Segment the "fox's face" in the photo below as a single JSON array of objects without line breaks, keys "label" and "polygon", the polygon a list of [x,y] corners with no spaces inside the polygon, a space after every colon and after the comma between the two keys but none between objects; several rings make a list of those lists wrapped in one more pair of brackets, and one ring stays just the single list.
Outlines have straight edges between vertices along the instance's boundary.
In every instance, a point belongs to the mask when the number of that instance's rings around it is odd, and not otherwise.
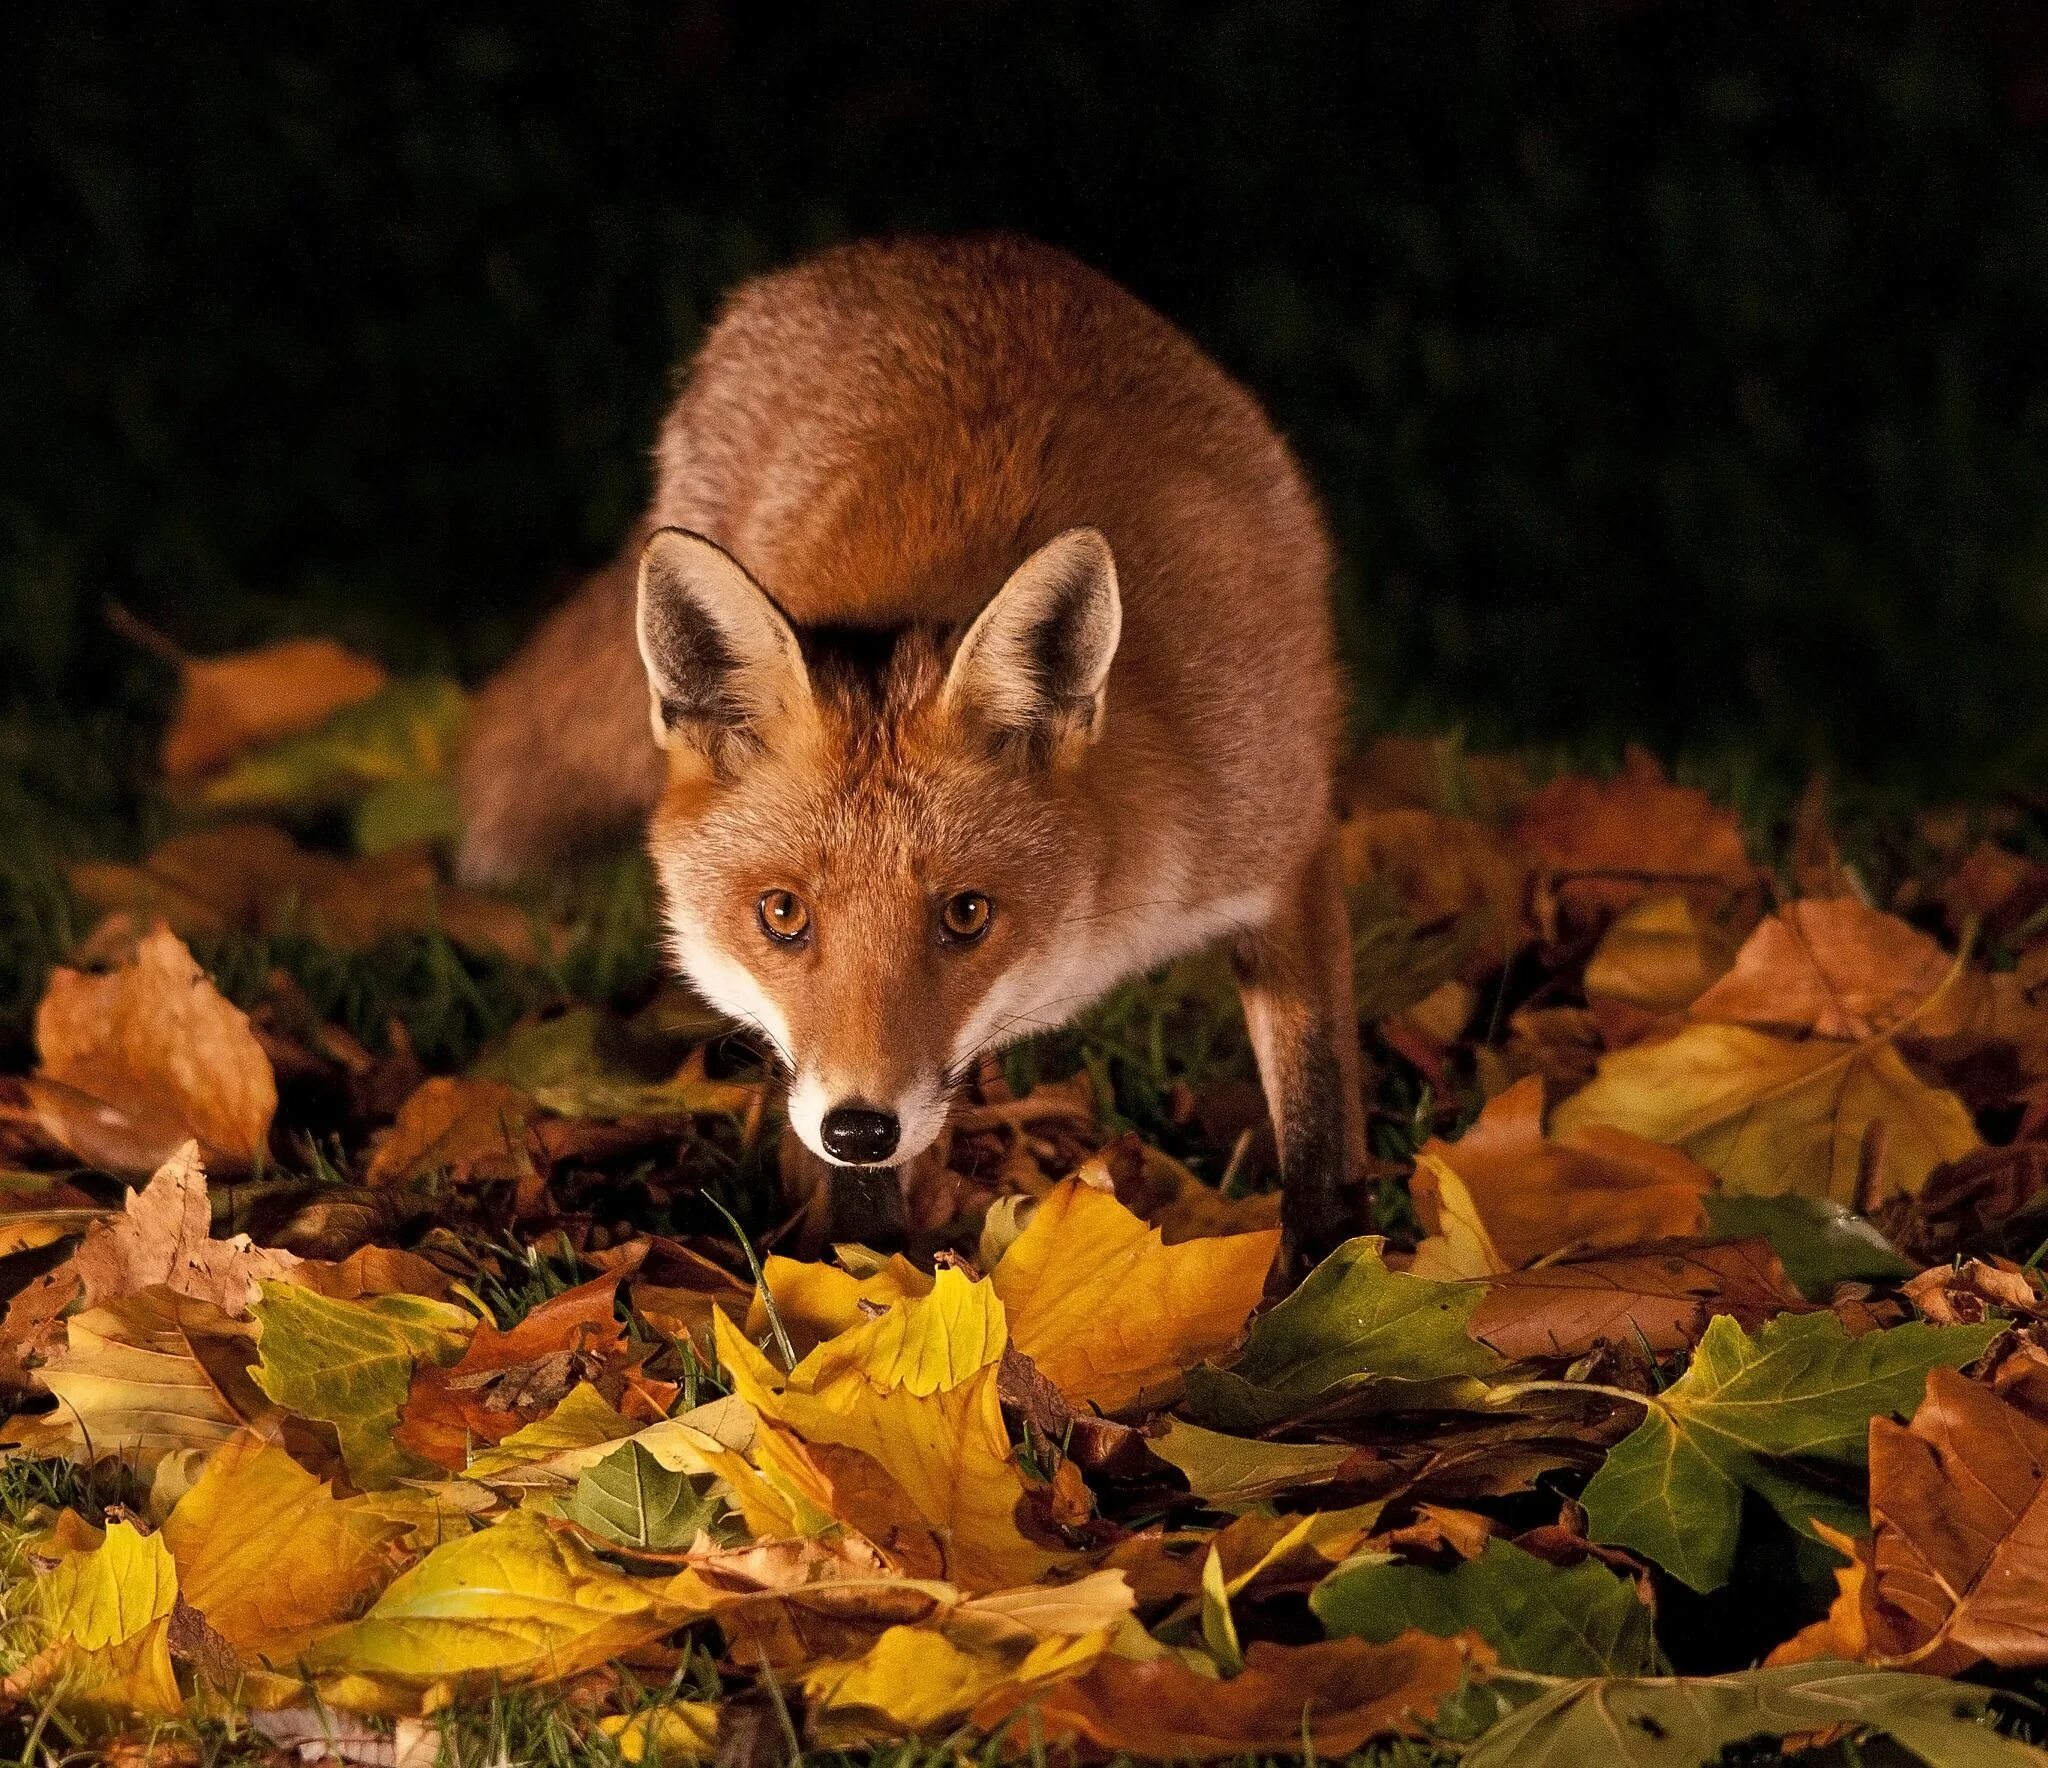
[{"label": "fox's face", "polygon": [[[766,1037],[790,1072],[790,1122],[812,1151],[839,1164],[897,1164],[924,1150],[943,1126],[949,1096],[983,1052],[1067,1018],[1090,985],[1061,971],[1067,933],[1093,910],[1095,865],[1079,840],[1071,764],[1096,733],[1121,619],[1109,547],[1092,529],[1048,541],[1021,566],[962,636],[914,629],[884,644],[871,635],[799,635],[739,565],[708,540],[672,529],[654,536],[642,564],[639,629],[671,777],[651,837],[677,963],[712,1002]],[[883,654],[864,665],[852,653],[862,645]]]}]

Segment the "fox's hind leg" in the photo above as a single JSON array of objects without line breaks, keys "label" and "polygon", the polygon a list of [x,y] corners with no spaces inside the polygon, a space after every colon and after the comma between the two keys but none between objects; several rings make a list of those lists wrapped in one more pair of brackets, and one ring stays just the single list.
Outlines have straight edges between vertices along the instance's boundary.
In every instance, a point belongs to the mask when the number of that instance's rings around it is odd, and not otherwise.
[{"label": "fox's hind leg", "polygon": [[1233,953],[1244,1011],[1276,1135],[1283,1180],[1283,1218],[1290,1250],[1297,1259],[1318,1257],[1355,1230],[1349,1187],[1362,1169],[1366,1153],[1361,1065],[1353,992],[1351,931],[1332,831],[1266,926],[1240,936]]}]

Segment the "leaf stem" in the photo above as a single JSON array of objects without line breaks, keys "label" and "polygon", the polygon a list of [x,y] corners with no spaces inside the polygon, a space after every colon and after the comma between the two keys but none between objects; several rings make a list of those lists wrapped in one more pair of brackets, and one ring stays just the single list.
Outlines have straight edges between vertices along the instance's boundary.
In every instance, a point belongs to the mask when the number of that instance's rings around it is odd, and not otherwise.
[{"label": "leaf stem", "polygon": [[1631,1403],[1652,1410],[1657,1409],[1660,1403],[1656,1396],[1604,1384],[1537,1379],[1502,1385],[1489,1390],[1485,1398],[1488,1405],[1505,1404],[1527,1393],[1549,1391],[1577,1395],[1595,1395]]}]

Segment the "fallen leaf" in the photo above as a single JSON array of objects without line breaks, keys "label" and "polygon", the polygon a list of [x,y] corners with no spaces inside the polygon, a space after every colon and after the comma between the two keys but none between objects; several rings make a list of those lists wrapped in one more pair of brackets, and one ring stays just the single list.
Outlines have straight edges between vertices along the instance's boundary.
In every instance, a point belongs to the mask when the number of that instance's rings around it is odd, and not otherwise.
[{"label": "fallen leaf", "polygon": [[118,1456],[148,1474],[167,1455],[190,1449],[209,1451],[226,1442],[246,1422],[270,1412],[246,1371],[253,1329],[232,1320],[211,1305],[157,1286],[74,1315],[67,1322],[67,1346],[40,1372],[44,1384],[59,1402],[56,1412],[35,1424],[49,1445],[83,1462]]},{"label": "fallen leaf", "polygon": [[631,1440],[582,1473],[562,1515],[605,1540],[645,1551],[664,1552],[682,1549],[713,1524],[724,1509],[722,1502],[703,1488],[706,1483],[664,1466],[644,1444]]},{"label": "fallen leaf", "polygon": [[172,1612],[179,1594],[177,1570],[161,1536],[141,1534],[132,1523],[122,1520],[110,1524],[100,1547],[68,1555],[35,1589],[45,1637],[53,1644],[69,1643],[90,1652],[121,1643]]},{"label": "fallen leaf", "polygon": [[1260,1295],[1280,1239],[1277,1230],[1191,1241],[1171,1248],[1113,1196],[1072,1177],[1045,1196],[1022,1235],[1006,1251],[990,1277],[1008,1318],[1009,1338],[1072,1403],[1114,1411],[1150,1392],[1170,1391],[1186,1366],[1234,1345]]},{"label": "fallen leaf", "polygon": [[1444,1279],[1483,1277],[1519,1268],[1561,1251],[1585,1252],[1696,1233],[1703,1224],[1701,1197],[1710,1182],[1707,1174],[1678,1151],[1600,1124],[1566,1126],[1562,1110],[1549,1139],[1542,1130],[1544,1083],[1530,1076],[1490,1101],[1456,1143],[1433,1138],[1418,1151],[1412,1188],[1418,1213],[1431,1235],[1417,1248],[1416,1275]]},{"label": "fallen leaf", "polygon": [[395,1440],[401,1450],[453,1472],[464,1468],[474,1443],[495,1443],[555,1409],[574,1387],[595,1377],[625,1352],[625,1333],[614,1312],[620,1275],[614,1273],[580,1284],[542,1303],[506,1332],[487,1319],[479,1322],[460,1358],[450,1365],[427,1359],[414,1369]]},{"label": "fallen leaf", "polygon": [[[894,1302],[930,1294],[934,1279],[900,1254],[893,1254],[875,1270],[860,1276],[835,1266],[771,1255],[764,1261],[762,1275],[765,1288],[801,1356],[824,1340],[859,1325],[867,1316],[867,1308],[886,1308]],[[746,1331],[757,1340],[770,1331],[771,1321],[766,1301],[757,1293],[747,1316]]]},{"label": "fallen leaf", "polygon": [[1154,1758],[1194,1759],[1251,1754],[1294,1755],[1309,1747],[1319,1756],[1350,1752],[1382,1732],[1417,1732],[1462,1683],[1470,1665],[1485,1662],[1485,1647],[1410,1632],[1383,1646],[1352,1638],[1293,1646],[1258,1640],[1247,1649],[1245,1671],[1226,1681],[1199,1674],[1174,1654],[1138,1661],[1116,1656],[1100,1656],[1080,1677],[1039,1690],[999,1690],[979,1704],[973,1722],[985,1731],[1007,1723],[1016,1737],[1039,1736],[1051,1745],[1082,1745]]},{"label": "fallen leaf", "polygon": [[1691,1768],[1719,1760],[1726,1748],[1755,1739],[1780,1740],[1838,1731],[1889,1737],[1933,1768],[2042,1768],[2042,1752],[1996,1733],[1987,1722],[1988,1694],[1937,1678],[1823,1662],[1749,1670],[1726,1676],[1642,1679],[1602,1678],[1571,1681],[1552,1687],[1499,1722],[1461,1756],[1461,1768],[1536,1768],[1549,1763],[1599,1763],[1604,1768]]},{"label": "fallen leaf", "polygon": [[1649,896],[1623,913],[1608,927],[1585,968],[1583,989],[1588,997],[1619,1002],[1655,1014],[1680,1012],[1694,1002],[1729,966],[1733,947],[1703,925],[1683,895]]},{"label": "fallen leaf", "polygon": [[90,1651],[68,1642],[45,1649],[0,1684],[0,1699],[29,1700],[60,1710],[71,1718],[119,1728],[141,1719],[172,1719],[182,1713],[185,1702],[177,1683],[169,1646],[172,1616],[165,1615],[119,1643]]},{"label": "fallen leaf", "polygon": [[687,1617],[662,1600],[660,1584],[614,1572],[569,1536],[553,1532],[540,1518],[523,1511],[435,1550],[391,1584],[363,1617],[311,1643],[299,1663],[335,1705],[364,1712],[416,1711],[429,1689],[475,1693],[527,1682],[562,1680],[658,1637]]},{"label": "fallen leaf", "polygon": [[162,744],[161,769],[170,782],[188,781],[256,746],[317,728],[335,712],[375,695],[388,680],[382,667],[325,638],[287,640],[252,651],[208,659],[181,659],[178,701]]},{"label": "fallen leaf", "polygon": [[386,1548],[402,1531],[356,1504],[336,1499],[327,1483],[304,1470],[277,1444],[243,1432],[213,1455],[196,1483],[170,1511],[159,1538],[176,1564],[179,1591],[236,1650],[283,1666],[320,1631],[349,1617],[391,1574]]},{"label": "fallen leaf", "polygon": [[574,1118],[660,1118],[699,1115],[743,1115],[756,1108],[764,1093],[764,1082],[713,1081],[705,1072],[703,1047],[696,1048],[678,1069],[664,1077],[649,1078],[633,1070],[608,1044],[621,1030],[595,1007],[577,1007],[553,1017],[522,1025],[475,1064],[474,1076],[507,1084],[559,1115]]},{"label": "fallen leaf", "polygon": [[1996,1327],[1935,1327],[1913,1324],[1851,1338],[1833,1314],[1822,1312],[1778,1318],[1752,1337],[1726,1315],[1711,1320],[1686,1373],[1667,1390],[1641,1397],[1645,1420],[1606,1460],[1583,1494],[1592,1539],[1637,1551],[1698,1591],[1712,1590],[1725,1581],[1733,1561],[1743,1490],[1755,1492],[1795,1528],[1808,1529],[1817,1519],[1843,1530],[1860,1526],[1862,1509],[1800,1479],[1801,1464],[1862,1465],[1871,1419],[1913,1412],[1932,1368],[1969,1363],[1996,1337]]},{"label": "fallen leaf", "polygon": [[1477,1556],[1443,1571],[1364,1556],[1333,1571],[1311,1594],[1310,1605],[1329,1633],[1387,1643],[1411,1627],[1444,1639],[1474,1633],[1496,1651],[1503,1666],[1546,1676],[1641,1676],[1664,1668],[1653,1632],[1653,1615],[1633,1583],[1591,1558],[1563,1569],[1496,1538]]},{"label": "fallen leaf", "polygon": [[1950,976],[1956,962],[1931,939],[1897,918],[1848,898],[1794,902],[1758,926],[1736,956],[1732,970],[1692,1003],[1691,1016],[1698,1021],[1748,1025],[1757,1029],[1861,1042],[1895,1029],[1929,1000]]},{"label": "fallen leaf", "polygon": [[1754,889],[1758,878],[1734,815],[1713,805],[1704,793],[1637,772],[1607,781],[1565,775],[1541,787],[1521,808],[1513,832],[1541,876],[1564,921],[1571,926],[1594,926],[1650,894],[1680,894],[1700,912],[1711,913]]},{"label": "fallen leaf", "polygon": [[416,1363],[453,1361],[474,1327],[473,1317],[448,1304],[408,1295],[379,1296],[354,1301],[336,1300],[290,1284],[269,1282],[253,1310],[260,1327],[257,1385],[279,1406],[334,1426],[351,1480],[366,1490],[387,1484],[417,1466],[393,1438]]},{"label": "fallen leaf", "polygon": [[1886,1656],[1911,1656],[1932,1671],[1955,1673],[1985,1659],[2004,1668],[2048,1665],[2048,1422],[2031,1416],[1981,1386],[1945,1369],[1930,1373],[1925,1399],[1907,1427],[1876,1417],[1870,1427],[1871,1516],[1875,1531],[1863,1612],[1871,1635]]},{"label": "fallen leaf", "polygon": [[1840,1282],[1881,1282],[1912,1275],[1915,1267],[1896,1250],[1875,1225],[1833,1200],[1789,1193],[1772,1197],[1713,1192],[1704,1199],[1710,1230],[1718,1236],[1734,1239],[1756,1236],[1767,1240],[1778,1254],[1791,1281],[1810,1299],[1824,1299]]},{"label": "fallen leaf", "polygon": [[1934,1168],[1979,1146],[1970,1114],[1953,1094],[1922,1082],[1884,1038],[1858,1045],[1818,1039],[1790,1042],[1743,1026],[1696,1023],[1666,1042],[1633,1046],[1603,1058],[1592,1084],[1559,1106],[1553,1117],[1554,1134],[1571,1135],[1603,1126],[1681,1148],[1731,1190],[1769,1195],[1795,1191],[1856,1205],[1867,1190],[1877,1196],[1917,1190]]},{"label": "fallen leaf", "polygon": [[1508,1359],[1579,1356],[1602,1344],[1639,1345],[1661,1356],[1693,1346],[1712,1315],[1728,1315],[1752,1331],[1781,1313],[1802,1311],[1805,1305],[1767,1242],[1738,1240],[1721,1242],[1669,1241],[1598,1259],[1542,1265],[1492,1279],[1467,1325],[1471,1335]]},{"label": "fallen leaf", "polygon": [[1327,1482],[1356,1455],[1351,1447],[1338,1444],[1283,1444],[1225,1434],[1173,1419],[1163,1434],[1146,1443],[1151,1452],[1180,1471],[1193,1493],[1211,1506],[1234,1510],[1247,1508],[1277,1494]]},{"label": "fallen leaf", "polygon": [[132,961],[104,977],[60,967],[53,971],[36,1015],[37,1074],[26,1084],[45,1131],[82,1159],[117,1172],[152,1172],[196,1139],[208,1160],[235,1170],[262,1160],[278,1098],[271,1066],[245,1015],[217,992],[178,937],[160,925],[141,940]]},{"label": "fallen leaf", "polygon": [[1387,1270],[1378,1238],[1359,1236],[1323,1260],[1298,1289],[1257,1320],[1237,1361],[1226,1370],[1203,1364],[1187,1376],[1188,1408],[1198,1419],[1225,1429],[1256,1430],[1348,1399],[1395,1407],[1468,1403],[1484,1390],[1479,1379],[1499,1369],[1498,1356],[1472,1338],[1467,1325],[1483,1293],[1478,1285],[1442,1283]]},{"label": "fallen leaf", "polygon": [[598,1721],[600,1732],[611,1740],[621,1760],[630,1765],[652,1764],[654,1768],[680,1768],[684,1765],[712,1761],[717,1753],[720,1705],[709,1701],[666,1701],[629,1714],[605,1716]]},{"label": "fallen leaf", "polygon": [[1486,925],[1480,941],[1494,954],[1513,949],[1528,934],[1524,912],[1529,862],[1519,847],[1500,832],[1470,817],[1444,815],[1428,809],[1389,808],[1362,811],[1339,824],[1339,842],[1345,882],[1355,887],[1379,882],[1389,888],[1405,912],[1421,925],[1472,915],[1483,917]]},{"label": "fallen leaf", "polygon": [[536,1114],[535,1102],[508,1086],[493,1081],[454,1077],[433,1077],[424,1082],[406,1101],[394,1123],[377,1144],[365,1176],[371,1185],[391,1185],[428,1172],[446,1172],[453,1182],[532,1182],[537,1174],[527,1138],[528,1121]]}]

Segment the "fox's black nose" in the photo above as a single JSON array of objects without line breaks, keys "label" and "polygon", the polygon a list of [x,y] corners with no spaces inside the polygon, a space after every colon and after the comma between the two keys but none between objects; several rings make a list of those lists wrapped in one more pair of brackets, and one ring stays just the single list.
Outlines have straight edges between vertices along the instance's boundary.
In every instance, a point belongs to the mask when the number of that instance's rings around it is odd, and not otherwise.
[{"label": "fox's black nose", "polygon": [[884,1161],[894,1152],[899,1140],[899,1123],[893,1113],[857,1104],[835,1107],[824,1115],[820,1129],[821,1138],[828,1153],[837,1159],[855,1164],[872,1164]]}]

